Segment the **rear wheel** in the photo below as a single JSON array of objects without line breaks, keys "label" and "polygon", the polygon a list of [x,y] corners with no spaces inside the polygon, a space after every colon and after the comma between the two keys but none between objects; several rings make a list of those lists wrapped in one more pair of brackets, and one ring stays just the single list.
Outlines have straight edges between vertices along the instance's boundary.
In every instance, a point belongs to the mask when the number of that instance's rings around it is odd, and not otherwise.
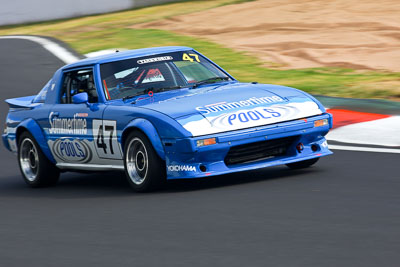
[{"label": "rear wheel", "polygon": [[18,151],[18,160],[20,169],[25,182],[32,187],[41,187],[50,186],[56,184],[59,178],[60,173],[59,169],[52,164],[43,153],[35,140],[31,134],[27,132],[23,132],[19,138]]},{"label": "rear wheel", "polygon": [[135,191],[140,192],[152,191],[158,188],[166,181],[166,177],[165,163],[157,154],[147,137],[142,133],[138,131],[131,132],[125,141],[124,152],[124,162],[126,175],[129,183]]},{"label": "rear wheel", "polygon": [[319,159],[320,158],[315,158],[307,160],[292,163],[286,164],[290,169],[299,169],[306,168],[316,163]]}]

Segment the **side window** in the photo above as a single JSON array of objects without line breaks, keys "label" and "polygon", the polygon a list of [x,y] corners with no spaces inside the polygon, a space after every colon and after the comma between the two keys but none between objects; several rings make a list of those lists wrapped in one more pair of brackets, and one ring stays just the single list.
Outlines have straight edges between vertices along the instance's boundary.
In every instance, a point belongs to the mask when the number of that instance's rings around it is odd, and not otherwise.
[{"label": "side window", "polygon": [[53,80],[49,80],[46,84],[42,89],[36,96],[33,100],[32,103],[44,103],[46,98],[47,93],[51,82]]},{"label": "side window", "polygon": [[94,103],[98,102],[98,96],[93,77],[93,72],[90,68],[89,70],[85,69],[86,70],[81,70],[68,72],[64,74],[60,97],[60,103],[65,104],[72,104],[72,97],[76,94],[86,92],[89,98],[89,103]]}]

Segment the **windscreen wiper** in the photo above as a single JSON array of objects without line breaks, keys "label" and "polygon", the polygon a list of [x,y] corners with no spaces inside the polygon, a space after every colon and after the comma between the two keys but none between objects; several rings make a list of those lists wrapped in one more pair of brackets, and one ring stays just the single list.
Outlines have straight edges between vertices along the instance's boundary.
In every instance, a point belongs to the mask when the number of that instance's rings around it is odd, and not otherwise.
[{"label": "windscreen wiper", "polygon": [[141,92],[139,93],[138,93],[126,96],[121,99],[124,101],[125,101],[131,98],[142,95],[145,93]]},{"label": "windscreen wiper", "polygon": [[200,85],[211,83],[218,82],[216,81],[221,81],[230,80],[230,78],[228,77],[211,77],[213,78],[209,78],[195,83],[192,87],[193,88],[195,88],[199,86]]},{"label": "windscreen wiper", "polygon": [[152,90],[154,93],[163,92],[176,89],[180,89],[184,87],[182,86],[172,86],[170,87],[165,87],[161,88],[153,89]]},{"label": "windscreen wiper", "polygon": [[144,90],[131,95],[126,96],[121,99],[124,101],[131,98],[138,96],[143,95],[155,89],[153,87],[149,87],[151,88],[148,88]]}]

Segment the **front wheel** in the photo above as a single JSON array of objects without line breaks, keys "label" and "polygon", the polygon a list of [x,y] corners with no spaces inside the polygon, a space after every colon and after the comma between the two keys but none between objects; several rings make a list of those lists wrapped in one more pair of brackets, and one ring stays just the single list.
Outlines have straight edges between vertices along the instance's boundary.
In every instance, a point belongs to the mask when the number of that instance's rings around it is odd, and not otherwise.
[{"label": "front wheel", "polygon": [[19,166],[25,182],[32,187],[41,187],[50,186],[56,184],[59,178],[60,172],[58,168],[51,163],[41,150],[39,146],[31,134],[27,132],[25,132],[20,135],[18,146],[18,156]]},{"label": "front wheel", "polygon": [[290,169],[299,169],[306,168],[316,163],[319,159],[320,158],[315,158],[307,160],[292,163],[286,164]]},{"label": "front wheel", "polygon": [[125,141],[124,152],[124,162],[126,175],[129,183],[135,191],[140,192],[152,191],[160,187],[166,179],[165,163],[157,154],[147,137],[142,133],[138,131],[131,132]]}]

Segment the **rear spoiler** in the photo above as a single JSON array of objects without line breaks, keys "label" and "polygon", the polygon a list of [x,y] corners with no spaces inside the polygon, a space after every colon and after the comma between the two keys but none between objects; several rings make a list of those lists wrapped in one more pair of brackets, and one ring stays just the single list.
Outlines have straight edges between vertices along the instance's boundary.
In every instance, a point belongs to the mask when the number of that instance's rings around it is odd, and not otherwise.
[{"label": "rear spoiler", "polygon": [[32,100],[37,96],[35,95],[31,96],[29,96],[23,97],[13,98],[5,100],[6,103],[9,104],[10,108],[33,108],[41,104],[42,103],[32,103]]}]

